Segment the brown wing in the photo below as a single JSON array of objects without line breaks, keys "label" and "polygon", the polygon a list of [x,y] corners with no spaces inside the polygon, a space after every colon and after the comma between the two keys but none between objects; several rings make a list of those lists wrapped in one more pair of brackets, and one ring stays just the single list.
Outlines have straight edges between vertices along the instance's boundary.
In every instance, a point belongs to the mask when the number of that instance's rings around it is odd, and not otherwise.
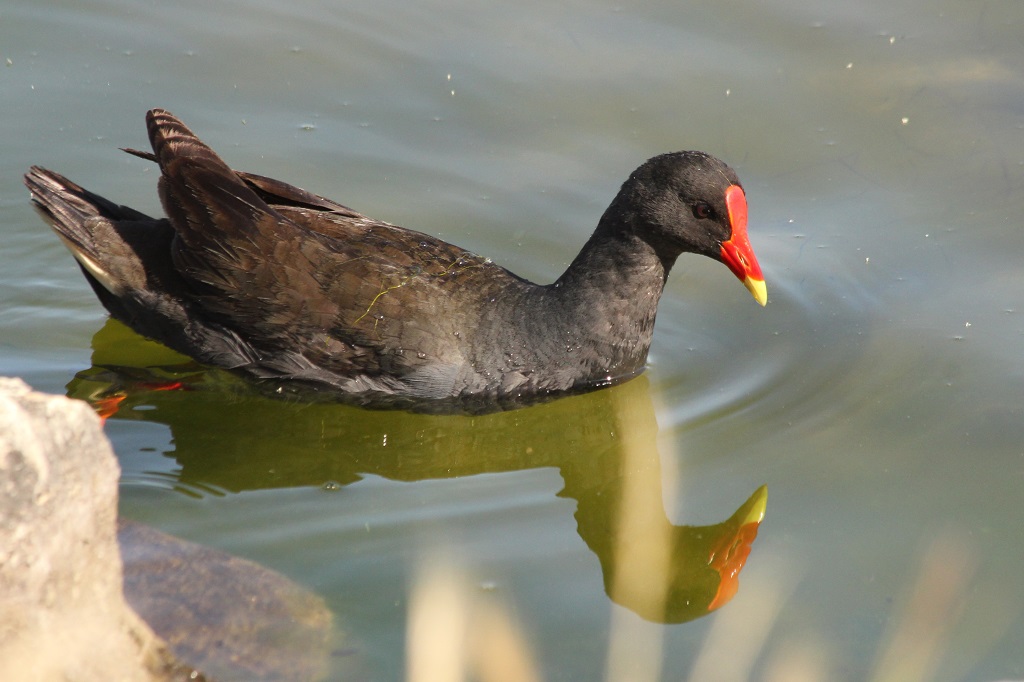
[{"label": "brown wing", "polygon": [[462,288],[480,291],[494,286],[496,280],[521,281],[500,267],[435,238],[367,218],[342,205],[269,178],[234,172],[175,117],[156,109],[147,118],[155,156],[162,169],[160,195],[176,234],[172,256],[176,267],[196,289],[204,311],[271,355],[278,354],[277,363],[306,362],[336,373],[401,374],[431,363],[458,365],[465,362],[460,332],[475,326],[484,297],[461,297],[458,310],[448,310],[440,303]]},{"label": "brown wing", "polygon": [[[257,174],[234,170],[233,172],[262,198],[266,203],[279,206],[286,206],[312,208],[337,212],[357,218],[365,217],[350,208],[332,200],[312,193],[278,180]],[[153,162],[159,161],[154,153],[130,148],[122,148],[122,150],[134,156]]]},{"label": "brown wing", "polygon": [[[300,211],[284,212],[315,236],[300,244],[314,264],[313,271],[322,296],[333,305],[329,314],[315,321],[313,335],[325,334],[330,340],[377,350],[383,367],[392,372],[429,363],[461,364],[466,361],[463,339],[474,332],[496,282],[507,282],[506,290],[513,290],[519,279],[486,259],[424,234],[374,221],[353,221],[327,213],[296,215]],[[310,353],[329,345],[329,340],[310,344]],[[327,236],[340,229],[345,231],[345,238]],[[328,354],[318,355],[320,363],[330,363]],[[459,302],[457,306],[444,304],[451,299]]]}]

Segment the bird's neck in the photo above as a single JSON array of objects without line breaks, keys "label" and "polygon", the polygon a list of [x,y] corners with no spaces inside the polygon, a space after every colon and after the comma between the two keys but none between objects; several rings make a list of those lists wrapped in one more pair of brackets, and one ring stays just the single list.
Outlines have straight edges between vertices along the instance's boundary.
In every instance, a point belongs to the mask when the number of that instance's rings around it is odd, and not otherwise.
[{"label": "bird's neck", "polygon": [[652,337],[658,305],[671,264],[662,259],[650,244],[639,238],[626,222],[606,214],[590,239],[560,278],[547,288],[551,305],[564,322],[566,334],[582,347],[590,348],[607,367],[597,367],[598,372],[607,370],[609,374],[635,374],[643,369]]}]

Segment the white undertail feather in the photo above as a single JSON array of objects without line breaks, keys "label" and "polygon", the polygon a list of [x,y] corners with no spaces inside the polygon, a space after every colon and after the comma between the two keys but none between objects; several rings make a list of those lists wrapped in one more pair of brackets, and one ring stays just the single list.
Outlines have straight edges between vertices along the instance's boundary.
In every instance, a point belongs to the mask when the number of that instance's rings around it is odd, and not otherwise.
[{"label": "white undertail feather", "polygon": [[112,294],[116,296],[121,296],[124,290],[114,278],[95,261],[83,253],[78,246],[58,233],[58,236],[76,259],[85,269],[91,275],[106,289]]}]

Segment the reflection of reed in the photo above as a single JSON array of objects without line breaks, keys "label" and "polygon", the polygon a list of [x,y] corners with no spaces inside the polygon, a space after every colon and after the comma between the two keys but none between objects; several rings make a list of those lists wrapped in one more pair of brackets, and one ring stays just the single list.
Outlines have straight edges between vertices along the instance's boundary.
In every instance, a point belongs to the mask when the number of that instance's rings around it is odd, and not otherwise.
[{"label": "reflection of reed", "polygon": [[[767,565],[744,586],[744,599],[718,616],[689,674],[661,674],[663,627],[636,619],[621,609],[614,614],[606,675],[608,681],[646,682],[663,679],[687,679],[693,682],[745,682],[752,679],[767,682],[826,682],[836,679],[837,650],[825,633],[809,631],[799,637],[773,641],[776,622],[797,582],[789,562]],[[889,632],[880,642],[875,671],[868,679],[877,682],[922,682],[951,677],[950,657],[944,647],[972,592],[971,579],[976,565],[967,536],[951,534],[934,540],[923,554],[918,575],[908,587],[903,605],[898,607]],[[465,581],[449,568],[431,571],[414,587],[412,618],[429,626],[410,629],[410,651],[443,645],[435,639],[414,640],[418,633],[432,633],[433,638],[453,616],[442,612],[447,609],[469,609],[458,616],[482,631],[475,636],[447,642],[449,654],[455,645],[460,666],[451,676],[434,675],[431,658],[410,655],[408,680],[415,682],[455,682],[467,679],[494,682],[543,679],[534,668],[526,637],[507,628],[516,627],[505,606],[492,600],[485,603],[492,625],[484,625],[479,616],[482,600],[469,598]],[[998,636],[1013,619],[1008,618],[987,634]],[[508,664],[479,667],[482,656]],[[487,640],[486,652],[478,647]],[[467,669],[477,674],[466,677]]]},{"label": "reflection of reed", "polygon": [[[689,678],[695,681],[743,682],[754,678],[771,682],[826,682],[838,678],[835,668],[843,664],[840,658],[841,649],[823,632],[813,632],[810,627],[802,636],[774,642],[767,651],[762,650],[775,634],[773,626],[796,582],[790,564],[771,566],[770,560],[756,576],[748,576],[743,601],[717,618]],[[961,625],[961,617],[974,591],[971,581],[976,565],[971,542],[965,534],[949,533],[932,541],[923,552],[917,576],[907,585],[905,597],[892,615],[889,629],[878,645],[878,654],[873,673],[865,678],[874,682],[928,682],[938,679],[961,679],[971,665],[959,655],[951,657],[945,647],[952,630]],[[1016,611],[1002,623],[987,623],[986,639],[989,645],[998,640],[1016,615]],[[765,660],[760,672],[753,667],[756,660]]]},{"label": "reflection of reed", "polygon": [[873,678],[876,682],[913,682],[933,679],[938,671],[952,627],[962,614],[968,587],[977,563],[965,543],[952,536],[936,539],[925,552],[916,582],[911,586],[908,598],[886,638],[888,643],[880,654]]},{"label": "reflection of reed", "polygon": [[406,664],[408,682],[457,682],[468,677],[485,682],[535,682],[541,679],[522,629],[510,616],[508,608],[494,597],[470,589],[468,578],[450,553],[442,554],[434,550],[433,555],[422,562],[411,592],[407,629]]}]

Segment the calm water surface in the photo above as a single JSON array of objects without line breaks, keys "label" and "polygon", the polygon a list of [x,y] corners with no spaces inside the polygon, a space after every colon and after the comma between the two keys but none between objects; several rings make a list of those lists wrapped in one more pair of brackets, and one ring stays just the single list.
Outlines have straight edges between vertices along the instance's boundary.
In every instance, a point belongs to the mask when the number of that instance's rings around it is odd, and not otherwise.
[{"label": "calm water surface", "polygon": [[[19,177],[33,162],[50,167],[119,202],[158,213],[153,167],[116,149],[145,146],[143,112],[158,105],[179,114],[234,167],[280,177],[380,218],[442,236],[540,282],[553,280],[573,257],[627,173],[651,154],[700,147],[736,167],[749,193],[752,240],[767,277],[770,303],[761,310],[723,266],[684,256],[668,281],[647,377],[609,391],[489,417],[433,417],[266,400],[244,392],[222,375],[201,376],[202,391],[135,392],[106,427],[122,464],[122,514],[260,562],[321,593],[335,613],[343,646],[333,676],[390,681],[404,676],[412,582],[424,558],[441,553],[460,565],[470,597],[512,613],[541,677],[548,680],[651,679],[990,680],[1024,678],[1024,270],[1024,46],[1024,4],[1005,1],[635,3],[301,2],[8,2],[0,7],[0,371],[57,394],[93,363],[144,366],[181,360],[110,323],[62,246],[32,212]],[[663,512],[655,526],[712,526],[726,520],[763,483],[771,490],[767,513],[732,602],[709,616],[656,626],[637,605],[609,600],[605,582],[623,569],[603,546],[615,523],[594,490],[627,499],[620,470],[648,471],[641,507]]]}]

